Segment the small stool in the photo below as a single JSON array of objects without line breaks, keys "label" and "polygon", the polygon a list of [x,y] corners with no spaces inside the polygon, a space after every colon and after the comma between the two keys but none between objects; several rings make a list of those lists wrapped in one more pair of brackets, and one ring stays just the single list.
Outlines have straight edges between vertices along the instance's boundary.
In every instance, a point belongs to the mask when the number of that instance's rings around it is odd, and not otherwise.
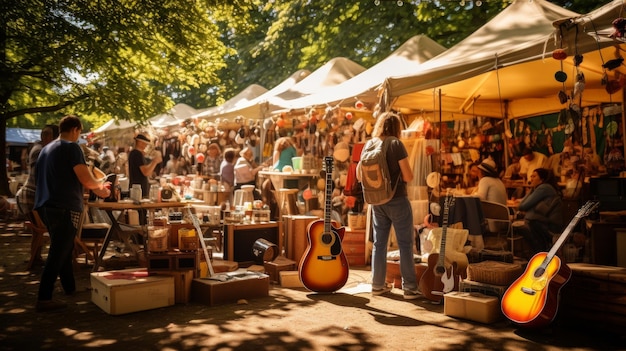
[{"label": "small stool", "polygon": [[280,211],[281,215],[295,215],[299,214],[299,210],[297,204],[296,195],[299,190],[295,189],[282,188],[278,190],[280,202]]}]

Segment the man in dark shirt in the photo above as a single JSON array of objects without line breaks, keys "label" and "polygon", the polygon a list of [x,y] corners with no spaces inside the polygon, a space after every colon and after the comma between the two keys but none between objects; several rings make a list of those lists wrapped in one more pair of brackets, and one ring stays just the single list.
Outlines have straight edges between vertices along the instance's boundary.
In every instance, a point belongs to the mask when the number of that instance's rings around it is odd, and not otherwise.
[{"label": "man in dark shirt", "polygon": [[59,138],[51,142],[42,149],[36,165],[36,188],[34,209],[39,212],[48,230],[50,238],[50,246],[46,263],[41,278],[36,307],[37,311],[48,311],[64,308],[65,304],[59,301],[51,300],[55,283],[59,276],[65,294],[72,295],[76,289],[73,271],[73,257],[74,241],[83,210],[83,187],[92,190],[97,195],[104,198],[110,196],[109,183],[97,180],[87,165],[83,152],[77,141],[82,130],[82,124],[79,118],[75,116],[66,116],[60,121],[59,128],[60,134]]}]

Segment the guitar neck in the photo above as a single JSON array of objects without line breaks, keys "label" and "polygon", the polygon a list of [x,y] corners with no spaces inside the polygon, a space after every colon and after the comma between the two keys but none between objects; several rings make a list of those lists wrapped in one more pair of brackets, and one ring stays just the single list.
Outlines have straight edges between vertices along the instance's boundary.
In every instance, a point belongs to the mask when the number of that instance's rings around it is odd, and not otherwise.
[{"label": "guitar neck", "polygon": [[582,218],[586,216],[598,206],[598,202],[592,201],[588,201],[578,212],[570,222],[554,244],[551,249],[546,256],[542,265],[545,268],[553,258],[556,254],[556,253],[560,248],[579,221]]},{"label": "guitar neck", "polygon": [[329,233],[331,230],[331,212],[332,194],[332,164],[333,160],[332,157],[325,157],[326,174],[325,197],[324,220],[324,232]]},{"label": "guitar neck", "polygon": [[444,212],[442,222],[442,229],[440,247],[439,255],[438,259],[437,266],[443,266],[444,264],[445,254],[446,242],[449,214],[451,203],[451,198],[448,194],[444,203]]}]

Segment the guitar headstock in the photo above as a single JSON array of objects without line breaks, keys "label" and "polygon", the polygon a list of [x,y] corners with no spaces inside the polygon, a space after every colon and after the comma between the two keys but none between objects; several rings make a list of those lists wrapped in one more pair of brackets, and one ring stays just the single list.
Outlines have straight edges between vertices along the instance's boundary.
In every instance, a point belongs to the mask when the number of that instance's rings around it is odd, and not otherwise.
[{"label": "guitar headstock", "polygon": [[455,200],[455,198],[452,193],[448,189],[444,202],[444,206],[449,208],[450,207],[454,206]]},{"label": "guitar headstock", "polygon": [[328,174],[332,173],[333,169],[333,157],[331,156],[328,156],[324,157],[324,171]]},{"label": "guitar headstock", "polygon": [[581,207],[575,217],[578,218],[586,217],[587,216],[599,206],[599,201],[589,200],[586,204]]}]

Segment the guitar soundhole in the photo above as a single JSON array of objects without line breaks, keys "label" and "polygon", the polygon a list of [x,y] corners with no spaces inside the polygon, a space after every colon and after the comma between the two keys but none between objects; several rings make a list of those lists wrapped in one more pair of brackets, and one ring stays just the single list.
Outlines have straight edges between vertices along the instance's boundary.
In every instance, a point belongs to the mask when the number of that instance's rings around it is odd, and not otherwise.
[{"label": "guitar soundhole", "polygon": [[545,269],[541,267],[540,267],[536,269],[534,275],[537,278],[541,277],[545,273]]},{"label": "guitar soundhole", "polygon": [[327,245],[331,243],[332,241],[332,235],[328,233],[324,233],[321,238],[322,243],[326,244]]},{"label": "guitar soundhole", "polygon": [[445,273],[445,267],[441,266],[437,266],[436,268],[435,266],[435,273],[438,275],[443,275],[441,274]]}]

